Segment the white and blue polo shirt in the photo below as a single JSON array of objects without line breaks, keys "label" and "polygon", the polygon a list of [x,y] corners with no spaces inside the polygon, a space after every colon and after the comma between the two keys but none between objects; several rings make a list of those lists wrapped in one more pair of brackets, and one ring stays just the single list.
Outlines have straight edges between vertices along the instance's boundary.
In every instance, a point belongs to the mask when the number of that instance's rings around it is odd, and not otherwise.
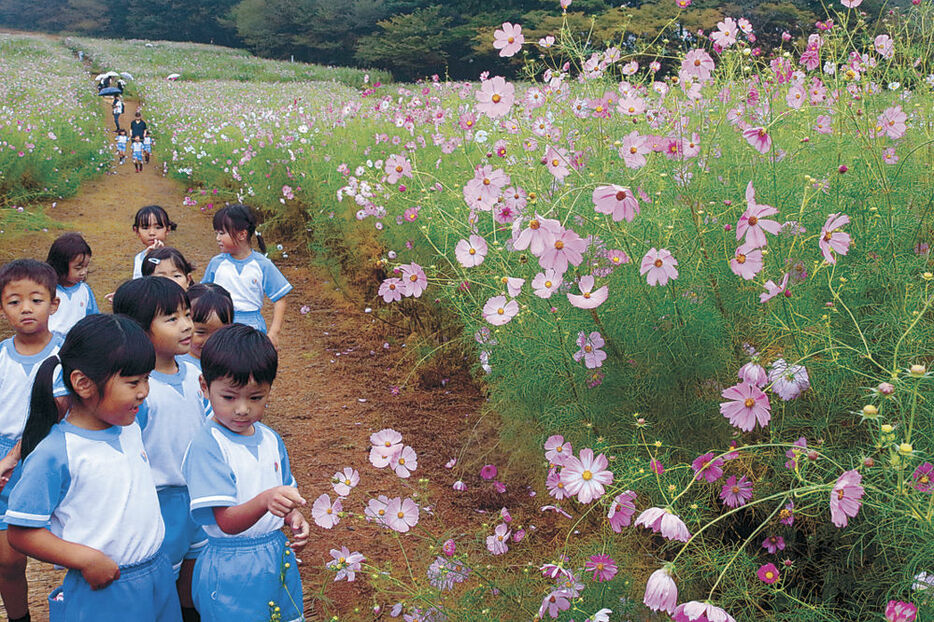
[{"label": "white and blue polo shirt", "polygon": [[[9,338],[0,343],[0,436],[14,444],[21,438],[26,422],[33,385],[38,369],[43,361],[58,352],[64,340],[63,334],[53,332],[49,342],[42,351],[34,355],[23,355],[18,352],[14,344],[14,337]],[[53,394],[57,397],[67,395],[61,376],[60,366],[55,373]]]},{"label": "white and blue polo shirt", "polygon": [[148,247],[142,251],[134,256],[133,269],[133,279],[142,278],[142,273],[141,268],[146,255],[149,251]]},{"label": "white and blue polo shirt", "polygon": [[59,306],[55,313],[49,317],[49,330],[65,334],[79,321],[89,315],[100,313],[93,292],[88,284],[83,281],[69,287],[57,286],[56,294],[59,299]]},{"label": "white and blue polo shirt", "polygon": [[223,287],[230,293],[235,311],[244,313],[259,312],[263,305],[265,295],[274,303],[290,292],[293,288],[275,265],[267,257],[253,250],[249,256],[241,260],[236,259],[228,253],[217,255],[209,263],[201,282],[218,284]]}]

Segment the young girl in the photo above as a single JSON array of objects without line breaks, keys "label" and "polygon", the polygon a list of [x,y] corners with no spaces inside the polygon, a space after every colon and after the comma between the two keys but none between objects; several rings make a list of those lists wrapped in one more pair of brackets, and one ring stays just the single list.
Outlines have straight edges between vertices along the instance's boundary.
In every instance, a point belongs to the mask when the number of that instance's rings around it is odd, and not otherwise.
[{"label": "young girl", "polygon": [[149,205],[137,210],[132,229],[145,248],[134,257],[133,279],[139,278],[143,275],[141,271],[143,260],[148,251],[165,246],[168,232],[176,230],[177,224],[170,219],[165,209],[157,205]]},{"label": "young girl", "polygon": [[192,364],[178,361],[176,357],[189,352],[192,329],[189,301],[183,289],[172,280],[160,277],[149,276],[125,282],[116,291],[113,303],[114,312],[128,315],[140,324],[152,343],[155,353],[155,367],[150,375],[149,394],[136,417],[142,432],[142,440],[150,461],[165,528],[164,551],[174,570],[184,618],[189,620],[194,614],[190,597],[191,575],[195,560],[207,539],[202,529],[193,522],[188,511],[189,497],[186,481],[181,471],[182,460],[189,443],[204,424],[205,416],[199,379],[200,370]]},{"label": "young girl", "polygon": [[57,294],[59,301],[58,309],[49,319],[49,330],[65,334],[82,318],[99,312],[93,292],[86,282],[92,252],[86,241],[77,233],[67,233],[58,237],[50,247],[46,261],[55,271],[58,277]]},{"label": "young girl", "polygon": [[[291,291],[292,287],[275,265],[263,255],[252,250],[250,241],[256,230],[256,220],[250,208],[241,204],[234,204],[220,209],[214,214],[213,221],[217,241],[222,253],[211,259],[201,283],[216,283],[224,287],[230,294],[234,304],[235,314],[234,321],[252,326],[262,332],[266,332],[266,324],[260,312],[265,296],[274,302],[273,320],[268,332],[269,339],[277,346],[286,306],[284,296]],[[266,253],[266,246],[261,236],[257,233],[257,242],[261,252]]]},{"label": "young girl", "polygon": [[[155,363],[154,349],[141,328],[130,318],[98,314],[79,321],[70,331],[58,355],[46,359],[39,368],[32,393],[29,416],[23,436],[22,455],[26,457],[22,477],[13,490],[6,515],[11,545],[28,556],[69,568],[63,584],[64,622],[181,621],[179,603],[173,583],[172,569],[161,549],[164,531],[153,476],[135,419],[137,410],[149,391],[147,378]],[[60,362],[72,407],[64,420],[59,421],[52,391],[53,373]]]},{"label": "young girl", "polygon": [[194,284],[188,291],[194,328],[192,336],[190,353],[181,357],[184,361],[191,362],[201,369],[200,358],[203,347],[208,338],[219,329],[233,322],[234,310],[232,300],[229,293],[221,286],[211,283]]},{"label": "young girl", "polygon": [[177,283],[186,291],[190,288],[193,282],[192,275],[194,268],[177,249],[170,247],[162,247],[147,252],[141,267],[142,276],[159,276],[171,279]]}]

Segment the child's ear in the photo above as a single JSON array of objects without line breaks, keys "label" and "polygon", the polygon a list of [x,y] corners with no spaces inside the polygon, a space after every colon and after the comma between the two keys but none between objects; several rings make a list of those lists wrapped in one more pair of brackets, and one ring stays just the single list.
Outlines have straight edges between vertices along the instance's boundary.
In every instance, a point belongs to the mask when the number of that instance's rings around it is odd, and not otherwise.
[{"label": "child's ear", "polygon": [[248,236],[248,234],[247,230],[241,230],[236,232],[236,238],[241,242],[246,240]]},{"label": "child's ear", "polygon": [[97,393],[97,385],[80,370],[74,369],[70,375],[71,385],[78,396],[82,401],[92,399]]},{"label": "child's ear", "polygon": [[202,392],[207,397],[209,388],[206,382],[205,382],[203,374],[199,376],[199,381]]},{"label": "child's ear", "polygon": [[52,299],[50,306],[50,315],[54,314],[57,310],[60,304],[60,300],[57,296]]}]

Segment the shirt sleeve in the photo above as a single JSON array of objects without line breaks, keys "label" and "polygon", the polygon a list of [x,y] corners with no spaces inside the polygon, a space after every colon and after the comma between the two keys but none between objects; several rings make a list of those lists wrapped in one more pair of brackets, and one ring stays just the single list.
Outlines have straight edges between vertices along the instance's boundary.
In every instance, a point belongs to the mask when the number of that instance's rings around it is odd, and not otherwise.
[{"label": "shirt sleeve", "polygon": [[205,270],[201,283],[214,283],[215,275],[220,260],[220,256],[216,256],[211,259],[208,265]]},{"label": "shirt sleeve", "polygon": [[148,398],[143,401],[137,412],[136,417],[136,422],[140,428],[141,432],[145,430],[148,424],[149,420],[149,411]]},{"label": "shirt sleeve", "polygon": [[53,395],[55,398],[68,396],[69,392],[64,382],[63,369],[59,363],[56,367],[53,373],[53,387],[52,385]]},{"label": "shirt sleeve", "polygon": [[282,439],[278,434],[274,432],[277,439],[282,470],[283,485],[297,487],[297,483],[290,469],[290,463],[287,450]]},{"label": "shirt sleeve", "polygon": [[200,525],[211,525],[216,524],[213,513],[214,507],[229,507],[237,505],[235,475],[227,462],[219,445],[212,435],[211,427],[207,426],[193,439],[183,460],[182,471],[188,485],[191,515],[194,521]]},{"label": "shirt sleeve", "polygon": [[261,267],[263,274],[263,289],[265,294],[271,301],[276,302],[291,291],[293,287],[279,270],[270,260],[263,258],[265,260],[261,262]]},{"label": "shirt sleeve", "polygon": [[70,474],[68,469],[64,433],[54,427],[50,433],[25,460],[20,479],[11,492],[8,508],[4,520],[11,525],[34,528],[49,528],[52,514],[64,497],[70,485]]},{"label": "shirt sleeve", "polygon": [[85,286],[88,291],[88,304],[86,310],[86,315],[91,315],[101,313],[98,306],[92,289],[85,282]]}]

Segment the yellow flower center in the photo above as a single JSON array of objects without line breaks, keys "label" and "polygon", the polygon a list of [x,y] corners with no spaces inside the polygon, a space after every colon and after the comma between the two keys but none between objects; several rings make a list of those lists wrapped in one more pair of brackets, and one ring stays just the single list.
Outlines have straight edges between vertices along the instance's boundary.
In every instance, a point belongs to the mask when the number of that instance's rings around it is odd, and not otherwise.
[{"label": "yellow flower center", "polygon": [[552,286],[552,282],[550,281],[546,281],[544,284],[546,288],[551,288]]},{"label": "yellow flower center", "polygon": [[506,312],[505,311],[504,308],[501,307],[497,309],[497,314],[502,315]]},{"label": "yellow flower center", "polygon": [[476,250],[474,248],[470,248],[468,252],[469,252],[470,255],[474,255],[476,254]]},{"label": "yellow flower center", "polygon": [[563,249],[564,245],[563,241],[559,240],[558,239],[555,243],[554,247],[559,250]]},{"label": "yellow flower center", "polygon": [[751,408],[754,406],[755,402],[756,401],[752,398],[746,398],[744,402],[744,406],[747,408]]},{"label": "yellow flower center", "polygon": [[755,226],[758,222],[758,218],[754,216],[750,216],[748,220],[748,224],[751,226]]},{"label": "yellow flower center", "polygon": [[405,515],[403,511],[402,513],[401,511],[397,513],[397,517],[400,519],[403,519]]},{"label": "yellow flower center", "polygon": [[746,263],[746,256],[742,254],[737,254],[736,259],[737,263],[742,264]]},{"label": "yellow flower center", "polygon": [[402,457],[401,456],[398,460],[398,464],[403,465],[405,464],[405,459]]},{"label": "yellow flower center", "polygon": [[499,103],[501,100],[501,96],[498,94],[494,94],[491,98],[492,102],[495,103]]},{"label": "yellow flower center", "polygon": [[397,173],[401,173],[403,171],[403,167],[401,165],[397,165],[395,168],[395,169]]},{"label": "yellow flower center", "polygon": [[582,480],[583,478],[586,482],[587,481],[591,480],[593,476],[592,472],[588,470],[584,470],[582,474]]},{"label": "yellow flower center", "polygon": [[659,268],[663,266],[663,261],[660,259],[656,259],[653,263],[653,265],[657,268]]},{"label": "yellow flower center", "polygon": [[593,351],[593,347],[592,346],[588,344],[583,348],[585,352],[589,353]]},{"label": "yellow flower center", "polygon": [[551,162],[552,166],[555,167],[559,166],[560,162],[558,159],[553,159]]}]

